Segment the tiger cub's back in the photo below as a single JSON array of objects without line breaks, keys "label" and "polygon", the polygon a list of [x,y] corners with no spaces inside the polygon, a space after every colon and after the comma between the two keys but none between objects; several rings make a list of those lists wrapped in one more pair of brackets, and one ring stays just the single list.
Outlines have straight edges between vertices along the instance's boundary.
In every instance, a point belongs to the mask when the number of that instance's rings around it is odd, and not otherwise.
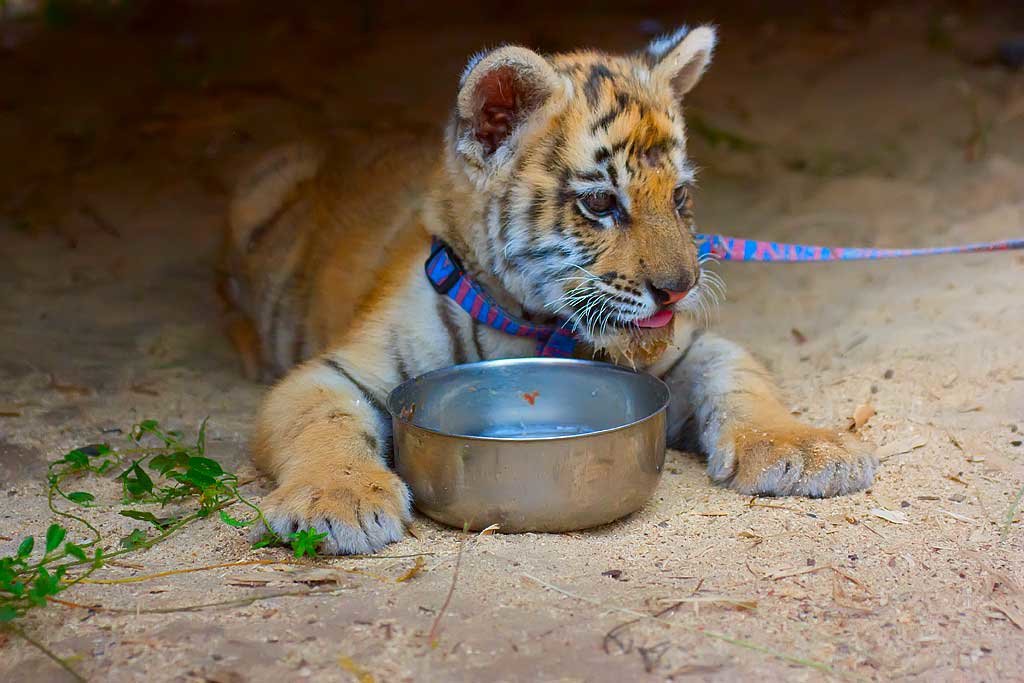
[{"label": "tiger cub's back", "polygon": [[300,143],[279,147],[267,153],[239,180],[229,206],[224,269],[224,293],[234,309],[229,332],[242,353],[247,375],[269,379],[278,376],[298,362],[341,342],[357,311],[374,286],[376,272],[385,265],[391,246],[401,242],[399,232],[415,229],[415,214],[435,164],[427,152],[437,144],[430,136],[391,133],[380,135],[346,135],[326,144]]}]

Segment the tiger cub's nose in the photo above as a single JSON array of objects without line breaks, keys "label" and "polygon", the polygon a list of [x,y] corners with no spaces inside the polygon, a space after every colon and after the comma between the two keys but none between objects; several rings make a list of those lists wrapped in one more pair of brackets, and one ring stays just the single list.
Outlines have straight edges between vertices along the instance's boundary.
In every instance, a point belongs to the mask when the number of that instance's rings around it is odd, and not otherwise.
[{"label": "tiger cub's nose", "polygon": [[661,306],[669,306],[684,298],[689,292],[695,284],[692,278],[688,276],[685,276],[672,282],[660,281],[656,283],[652,281],[648,281],[648,287],[656,303]]}]

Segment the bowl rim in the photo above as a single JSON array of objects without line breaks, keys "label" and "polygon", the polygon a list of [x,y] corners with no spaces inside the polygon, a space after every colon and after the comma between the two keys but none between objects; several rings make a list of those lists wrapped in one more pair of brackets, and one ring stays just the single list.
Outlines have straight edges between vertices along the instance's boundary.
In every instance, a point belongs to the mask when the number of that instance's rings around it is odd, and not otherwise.
[{"label": "bowl rim", "polygon": [[[562,441],[588,438],[612,433],[631,428],[656,418],[667,410],[671,399],[671,389],[662,379],[652,374],[605,362],[570,358],[520,357],[485,360],[447,366],[430,371],[404,381],[389,392],[386,403],[386,407],[394,423],[438,436],[464,440],[503,443],[528,443]],[[452,433],[418,425],[401,416],[394,405],[397,394],[406,387],[418,382],[444,373],[481,367],[536,365],[565,365],[579,367],[587,366],[600,368],[606,371],[621,372],[636,375],[642,375],[653,381],[654,385],[663,391],[664,399],[659,407],[644,417],[614,427],[577,434],[543,437],[514,438],[472,435]]]}]

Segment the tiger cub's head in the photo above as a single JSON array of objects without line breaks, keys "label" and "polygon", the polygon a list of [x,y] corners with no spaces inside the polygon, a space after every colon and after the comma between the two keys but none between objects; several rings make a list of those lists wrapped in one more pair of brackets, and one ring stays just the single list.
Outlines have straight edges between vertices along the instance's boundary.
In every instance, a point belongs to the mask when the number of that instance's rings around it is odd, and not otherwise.
[{"label": "tiger cub's head", "polygon": [[699,80],[710,61],[716,38],[713,28],[704,26],[692,30],[682,29],[654,41],[638,53],[616,56],[590,51],[544,56],[522,47],[508,46],[474,56],[463,74],[454,115],[448,131],[447,173],[474,198],[478,214],[474,235],[466,236],[478,264],[490,270],[528,311],[567,318],[586,341],[620,359],[642,362],[660,354],[671,335],[673,314],[697,310],[705,286],[692,233],[695,229],[691,193],[695,173],[687,158],[681,99]]}]

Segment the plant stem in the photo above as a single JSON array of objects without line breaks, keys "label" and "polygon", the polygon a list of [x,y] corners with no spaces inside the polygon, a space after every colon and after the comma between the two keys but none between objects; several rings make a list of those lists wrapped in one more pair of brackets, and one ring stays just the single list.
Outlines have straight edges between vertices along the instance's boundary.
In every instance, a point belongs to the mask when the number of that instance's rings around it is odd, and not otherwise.
[{"label": "plant stem", "polygon": [[47,657],[60,666],[78,681],[86,683],[87,679],[74,670],[65,660],[48,648],[42,643],[29,635],[22,629],[18,626],[12,623],[7,623],[6,629],[24,640],[44,654]]}]

